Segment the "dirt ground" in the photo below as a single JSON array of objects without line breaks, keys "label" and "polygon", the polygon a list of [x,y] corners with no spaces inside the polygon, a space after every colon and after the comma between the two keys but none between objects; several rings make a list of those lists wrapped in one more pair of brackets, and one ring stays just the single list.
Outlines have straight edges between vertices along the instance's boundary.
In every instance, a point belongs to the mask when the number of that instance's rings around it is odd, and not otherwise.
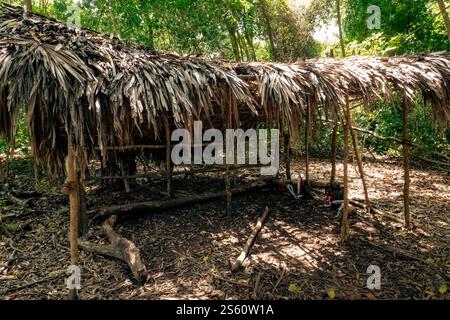
[{"label": "dirt ground", "polygon": [[[415,229],[407,230],[392,217],[366,213],[361,209],[351,216],[351,239],[345,243],[340,242],[340,217],[319,201],[298,201],[274,188],[235,197],[232,216],[224,214],[225,201],[218,201],[146,216],[121,222],[115,230],[136,244],[149,271],[145,284],[136,283],[126,263],[80,251],[80,265],[82,272],[81,299],[328,299],[332,297],[336,299],[449,299],[450,273],[450,174],[415,163],[412,172],[411,208]],[[32,199],[23,206],[4,203],[0,215],[19,214],[19,218],[3,221],[4,233],[0,239],[0,299],[66,299],[65,271],[70,261],[68,235],[68,198],[53,191]],[[393,159],[381,158],[374,162],[366,162],[365,167],[371,200],[384,212],[402,219],[402,194],[403,184],[401,163]],[[138,190],[127,195],[117,192],[108,192],[95,185],[89,185],[88,209],[93,210],[102,206],[163,198],[164,183],[141,184]],[[190,194],[223,189],[223,180],[212,174],[188,178],[180,177],[175,180],[175,197],[186,197]],[[267,221],[242,269],[235,276],[230,273],[230,265],[240,253],[254,224],[266,206],[270,209]],[[330,176],[329,161],[312,160],[311,179],[323,180]],[[378,265],[381,270],[381,290],[367,290],[368,265]],[[351,182],[350,198],[363,199],[362,185],[353,166],[350,171]],[[98,223],[91,222],[88,239],[100,243],[107,242]],[[34,183],[32,177],[18,174],[17,178],[23,189],[32,189]],[[297,172],[300,164],[294,161],[292,171]],[[237,180],[243,180],[249,173],[245,173]],[[337,172],[343,172],[341,163]]]}]

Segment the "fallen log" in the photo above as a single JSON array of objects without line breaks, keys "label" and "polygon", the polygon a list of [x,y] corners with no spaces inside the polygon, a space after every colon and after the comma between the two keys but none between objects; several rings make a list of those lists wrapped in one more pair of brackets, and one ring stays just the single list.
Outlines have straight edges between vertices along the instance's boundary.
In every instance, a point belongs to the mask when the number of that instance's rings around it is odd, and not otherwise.
[{"label": "fallen log", "polygon": [[258,219],[256,224],[254,227],[252,232],[245,245],[243,250],[233,265],[230,272],[235,273],[239,269],[244,261],[248,255],[250,250],[252,247],[254,243],[256,238],[261,230],[265,221],[269,211],[268,207],[266,207],[262,216]]},{"label": "fallen log", "polygon": [[[157,201],[152,201],[107,207],[105,208],[101,208],[95,218],[97,219],[115,215],[120,216],[124,216],[132,214],[144,214],[161,212],[173,209],[178,207],[191,205],[220,199],[224,199],[228,196],[226,191],[214,193],[207,193],[199,195],[195,195],[185,198]],[[231,190],[232,195],[236,195],[236,196],[244,194],[250,191],[261,189],[270,185],[270,183],[260,183],[262,182],[237,188]]]},{"label": "fallen log", "polygon": [[141,259],[139,250],[134,243],[115,232],[113,228],[117,220],[117,216],[110,216],[103,225],[103,229],[108,238],[111,243],[110,245],[103,245],[92,243],[78,238],[78,244],[80,248],[86,251],[118,259],[127,263],[131,270],[135,279],[139,281],[145,281],[147,274],[147,269]]}]

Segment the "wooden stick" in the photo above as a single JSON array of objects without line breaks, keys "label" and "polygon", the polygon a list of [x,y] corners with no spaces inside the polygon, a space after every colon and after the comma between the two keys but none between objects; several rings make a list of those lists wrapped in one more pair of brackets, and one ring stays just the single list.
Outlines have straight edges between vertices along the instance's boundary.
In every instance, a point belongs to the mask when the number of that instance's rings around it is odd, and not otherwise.
[{"label": "wooden stick", "polygon": [[349,222],[348,215],[349,211],[348,182],[349,178],[348,171],[349,144],[349,138],[351,122],[350,119],[350,114],[349,101],[347,96],[346,100],[345,113],[345,117],[346,121],[344,127],[344,199],[342,219],[341,230],[341,236],[343,241],[347,240],[349,236]]},{"label": "wooden stick", "polygon": [[290,151],[290,136],[289,132],[286,131],[284,135],[284,151],[286,171],[286,179],[289,180],[291,179],[291,170]]},{"label": "wooden stick", "polygon": [[81,177],[81,172],[78,172],[78,177],[79,199],[80,203],[79,206],[80,210],[79,214],[79,218],[78,237],[81,237],[87,234],[88,230],[88,222],[86,198],[85,185],[84,181]]},{"label": "wooden stick", "polygon": [[256,238],[261,230],[265,221],[269,211],[268,207],[266,207],[263,214],[260,218],[258,218],[257,222],[254,227],[251,234],[248,239],[245,245],[243,250],[233,265],[230,272],[235,273],[239,269],[244,261],[248,255],[250,250],[252,247],[254,243]]},{"label": "wooden stick", "polygon": [[332,136],[331,147],[331,160],[332,164],[331,173],[331,184],[334,184],[336,179],[336,170],[337,150],[337,136],[338,126],[337,119],[337,115],[335,115],[336,119],[334,121]]},{"label": "wooden stick", "polygon": [[[131,193],[129,192],[131,191],[128,178],[124,178],[123,180],[126,194],[127,193]],[[120,168],[121,172],[121,175],[125,177],[126,177],[124,165],[122,158],[121,160],[120,158],[119,163]]]},{"label": "wooden stick", "polygon": [[172,174],[173,168],[171,160],[171,136],[170,129],[169,120],[167,115],[165,115],[163,119],[164,119],[164,124],[166,140],[166,163],[167,185],[167,189],[168,197],[171,198],[173,197],[172,180]]},{"label": "wooden stick", "polygon": [[406,143],[409,139],[409,129],[408,116],[410,108],[410,101],[406,98],[404,98],[403,109],[403,155],[404,177],[404,210],[405,224],[406,228],[410,228],[411,224],[410,217],[410,201],[409,197],[410,189],[410,184],[409,151],[409,147]]},{"label": "wooden stick", "polygon": [[[78,227],[80,206],[80,202],[78,180],[76,168],[77,162],[76,158],[75,151],[72,144],[71,138],[69,135],[68,146],[68,154],[66,158],[66,165],[67,177],[70,187],[68,188],[69,192],[70,208],[70,239],[71,265],[77,266],[79,261],[78,248]],[[77,289],[69,289],[69,300],[78,300],[78,294]]]},{"label": "wooden stick", "polygon": [[103,225],[103,229],[108,238],[111,243],[110,245],[101,245],[78,239],[79,246],[84,250],[121,260],[128,264],[136,280],[141,281],[145,280],[147,275],[147,269],[141,259],[139,250],[134,243],[123,237],[114,231],[114,226],[117,220],[117,216],[111,216]]},{"label": "wooden stick", "polygon": [[310,120],[311,122],[310,111],[310,107],[308,104],[307,111],[306,119],[305,138],[305,179],[307,184],[309,184],[310,180],[309,169],[309,159],[310,135],[311,125]]},{"label": "wooden stick", "polygon": [[228,166],[227,165],[226,170],[224,176],[225,183],[226,203],[226,212],[227,214],[231,214],[232,212],[232,196],[230,176],[230,170]]},{"label": "wooden stick", "polygon": [[[363,186],[363,188],[365,196],[366,206],[367,206],[366,210],[370,210],[370,201],[366,182],[365,180],[363,166],[358,144],[358,138],[354,130],[350,127],[350,131],[351,133],[354,150],[356,156],[359,172]],[[350,115],[350,122],[351,120],[351,113]]]}]

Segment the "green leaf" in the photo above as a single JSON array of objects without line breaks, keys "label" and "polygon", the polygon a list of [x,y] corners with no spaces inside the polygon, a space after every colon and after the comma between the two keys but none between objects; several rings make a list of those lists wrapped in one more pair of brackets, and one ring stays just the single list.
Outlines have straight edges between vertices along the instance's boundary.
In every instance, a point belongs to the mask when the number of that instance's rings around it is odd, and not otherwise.
[{"label": "green leaf", "polygon": [[448,288],[446,284],[445,283],[443,284],[439,287],[439,293],[441,294],[445,294],[448,290]]},{"label": "green leaf", "polygon": [[288,288],[288,291],[295,294],[299,294],[301,291],[297,283],[293,282],[291,282]]},{"label": "green leaf", "polygon": [[425,263],[430,265],[433,264],[434,264],[434,259],[430,258],[429,257],[426,261],[425,259]]}]

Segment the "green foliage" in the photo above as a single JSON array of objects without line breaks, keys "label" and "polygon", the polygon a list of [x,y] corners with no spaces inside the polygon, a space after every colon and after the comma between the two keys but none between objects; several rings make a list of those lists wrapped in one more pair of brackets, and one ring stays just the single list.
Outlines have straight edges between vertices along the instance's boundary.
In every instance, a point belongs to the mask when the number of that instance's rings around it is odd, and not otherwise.
[{"label": "green foliage", "polygon": [[[351,44],[349,48],[356,54],[371,54],[394,55],[407,53],[431,51],[450,50],[450,46],[443,21],[438,9],[437,2],[433,0],[404,0],[400,1],[384,0],[347,0],[345,3],[346,14],[344,24],[345,34],[347,42]],[[380,7],[381,11],[381,30],[372,29],[367,28],[367,19],[369,16],[366,9],[372,5],[376,5]]]},{"label": "green foliage", "polygon": [[[25,115],[22,113],[20,116],[17,129],[16,138],[14,146],[15,150],[19,150],[20,151],[25,155],[29,155],[30,138],[25,122]],[[9,150],[9,146],[6,140],[5,139],[0,137],[0,153],[6,154]]]}]

